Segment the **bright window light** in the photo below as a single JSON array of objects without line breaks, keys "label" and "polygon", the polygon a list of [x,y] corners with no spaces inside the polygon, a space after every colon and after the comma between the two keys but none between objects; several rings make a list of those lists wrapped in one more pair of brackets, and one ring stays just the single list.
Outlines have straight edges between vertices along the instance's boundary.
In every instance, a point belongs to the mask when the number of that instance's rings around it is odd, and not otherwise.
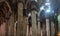
[{"label": "bright window light", "polygon": [[46,2],[49,2],[49,0],[46,0]]},{"label": "bright window light", "polygon": [[50,12],[51,10],[50,3],[46,3],[45,5],[49,8],[46,8],[46,12]]},{"label": "bright window light", "polygon": [[45,3],[46,6],[50,6],[50,3]]},{"label": "bright window light", "polygon": [[36,0],[35,0],[36,2],[38,1]]},{"label": "bright window light", "polygon": [[42,6],[41,8],[40,6],[40,11],[44,10],[44,6]]},{"label": "bright window light", "polygon": [[50,9],[47,9],[46,12],[50,12]]}]

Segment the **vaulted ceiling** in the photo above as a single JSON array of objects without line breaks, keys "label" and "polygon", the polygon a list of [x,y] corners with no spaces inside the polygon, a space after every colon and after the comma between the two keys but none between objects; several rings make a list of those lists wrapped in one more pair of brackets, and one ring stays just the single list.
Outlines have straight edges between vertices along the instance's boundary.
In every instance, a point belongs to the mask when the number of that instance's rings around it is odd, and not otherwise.
[{"label": "vaulted ceiling", "polygon": [[[7,0],[12,10],[14,10],[14,11],[18,9],[16,9],[17,8],[17,3],[18,1],[22,1],[24,3],[25,8],[27,8],[27,5],[30,1],[34,1],[34,0]],[[56,5],[57,7],[60,6],[59,2],[60,3],[60,0],[51,0],[52,6],[54,4],[54,7]],[[37,0],[37,3],[40,5],[42,3],[44,2],[44,0]],[[5,1],[5,0],[0,0],[0,5],[1,5],[1,2]],[[55,8],[57,8],[55,7]],[[0,6],[1,7],[1,6]],[[1,9],[1,8],[0,9]]]}]

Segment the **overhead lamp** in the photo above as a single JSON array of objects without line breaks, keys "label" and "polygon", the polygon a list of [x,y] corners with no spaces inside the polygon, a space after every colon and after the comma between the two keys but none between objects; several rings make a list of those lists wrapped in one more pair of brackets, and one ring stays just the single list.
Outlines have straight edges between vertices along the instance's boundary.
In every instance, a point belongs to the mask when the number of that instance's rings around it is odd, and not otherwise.
[{"label": "overhead lamp", "polygon": [[31,15],[31,13],[29,13],[28,16],[29,18]]}]

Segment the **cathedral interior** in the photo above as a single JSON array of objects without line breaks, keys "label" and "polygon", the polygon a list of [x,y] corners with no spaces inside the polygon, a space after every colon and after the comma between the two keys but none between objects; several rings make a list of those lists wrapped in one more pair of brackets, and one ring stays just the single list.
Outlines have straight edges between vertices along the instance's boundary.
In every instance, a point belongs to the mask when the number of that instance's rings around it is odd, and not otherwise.
[{"label": "cathedral interior", "polygon": [[60,36],[60,0],[0,0],[0,36]]}]

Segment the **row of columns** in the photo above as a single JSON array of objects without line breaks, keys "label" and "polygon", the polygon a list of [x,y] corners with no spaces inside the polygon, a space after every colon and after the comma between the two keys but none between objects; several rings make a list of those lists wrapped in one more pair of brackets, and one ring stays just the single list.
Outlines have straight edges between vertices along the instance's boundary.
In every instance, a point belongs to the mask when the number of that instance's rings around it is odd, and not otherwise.
[{"label": "row of columns", "polygon": [[[37,30],[39,32],[40,35],[40,31],[41,29],[40,29],[40,22],[38,22],[38,29],[37,29],[37,26],[36,26],[37,24],[36,23],[37,23],[36,16],[37,13],[36,12],[38,11],[34,10],[31,12],[32,15],[31,16],[32,17],[32,34],[33,36],[37,36]],[[46,18],[46,32],[47,32],[47,36],[54,36],[55,30],[54,30],[55,29],[54,27],[56,26],[54,26],[54,22],[51,21],[51,25],[48,18]],[[21,4],[20,6],[22,6]],[[52,26],[50,27],[50,25]],[[51,27],[51,30],[50,30]],[[52,31],[50,32],[50,31]],[[20,8],[21,8],[21,7]],[[23,7],[22,7],[23,8]],[[22,11],[23,11],[23,10]],[[21,11],[20,12],[21,12]],[[22,13],[23,14],[23,13]],[[50,35],[51,34],[51,35]],[[42,35],[41,36],[42,36]]]},{"label": "row of columns", "polygon": [[[9,20],[7,20],[7,22],[6,22],[7,24],[6,24],[6,36],[28,36],[28,34],[26,30],[27,30],[27,24],[29,23],[26,21],[26,17],[23,17],[23,4],[22,3],[18,3],[18,20],[17,20],[17,24],[15,25],[15,22],[14,22],[14,14],[10,18]],[[37,36],[38,35],[39,36],[41,34],[41,36],[43,36],[40,28],[40,22],[38,22],[38,28],[37,28],[37,20],[36,20],[36,14],[37,14],[37,11],[36,10],[32,10],[32,12],[31,12],[31,17],[32,17],[32,36]],[[49,19],[46,18],[46,32],[47,32],[47,36],[50,36],[50,29],[49,29]],[[15,26],[18,26],[15,28]],[[54,24],[51,22],[51,23]],[[51,31],[53,31],[51,30]],[[15,31],[17,31],[15,32]],[[27,35],[26,34],[27,33]],[[15,26],[14,25],[15,25]],[[52,27],[51,27],[52,28]],[[16,28],[17,28],[17,29]],[[15,29],[16,29],[16,30]],[[14,30],[15,30],[15,31]],[[38,33],[38,34],[37,34]]]},{"label": "row of columns", "polygon": [[[24,26],[29,23],[28,22],[26,24],[23,24],[24,22],[23,22],[24,20],[23,20],[23,4],[22,3],[18,3],[18,27],[17,27],[17,36],[25,36],[24,34],[26,33],[25,31],[27,29]],[[37,36],[37,26],[36,26],[37,24],[36,24],[37,22],[36,22],[36,13],[38,12],[34,10],[31,12],[31,17],[32,17],[32,36]],[[27,35],[26,36],[28,36],[28,32],[29,30],[27,30]],[[24,29],[25,28],[25,30]],[[25,33],[23,34],[23,33]],[[28,28],[27,28],[28,29]]]},{"label": "row of columns", "polygon": [[[16,33],[15,31],[16,36],[25,36],[26,32],[26,30],[27,26],[26,28],[27,23],[25,22],[24,24],[24,19],[26,21],[24,16],[23,18],[23,4],[22,3],[18,3],[17,7],[18,5],[18,19],[17,23],[18,21],[17,28]],[[14,24],[15,26],[14,18],[14,14],[9,18],[11,19],[7,20],[6,25],[6,36],[14,36],[14,26],[15,28]],[[37,24],[36,19],[36,12],[38,11],[33,10],[31,14],[32,14],[31,18],[32,16],[32,36],[37,36],[37,26],[35,25],[37,25],[36,22]],[[46,20],[46,24],[47,36],[51,35],[49,34],[49,30],[48,27],[49,29],[49,24]],[[38,22],[38,31],[39,33],[38,34],[40,34],[39,30],[40,32],[40,22]],[[42,36],[42,32],[41,35]]]}]

